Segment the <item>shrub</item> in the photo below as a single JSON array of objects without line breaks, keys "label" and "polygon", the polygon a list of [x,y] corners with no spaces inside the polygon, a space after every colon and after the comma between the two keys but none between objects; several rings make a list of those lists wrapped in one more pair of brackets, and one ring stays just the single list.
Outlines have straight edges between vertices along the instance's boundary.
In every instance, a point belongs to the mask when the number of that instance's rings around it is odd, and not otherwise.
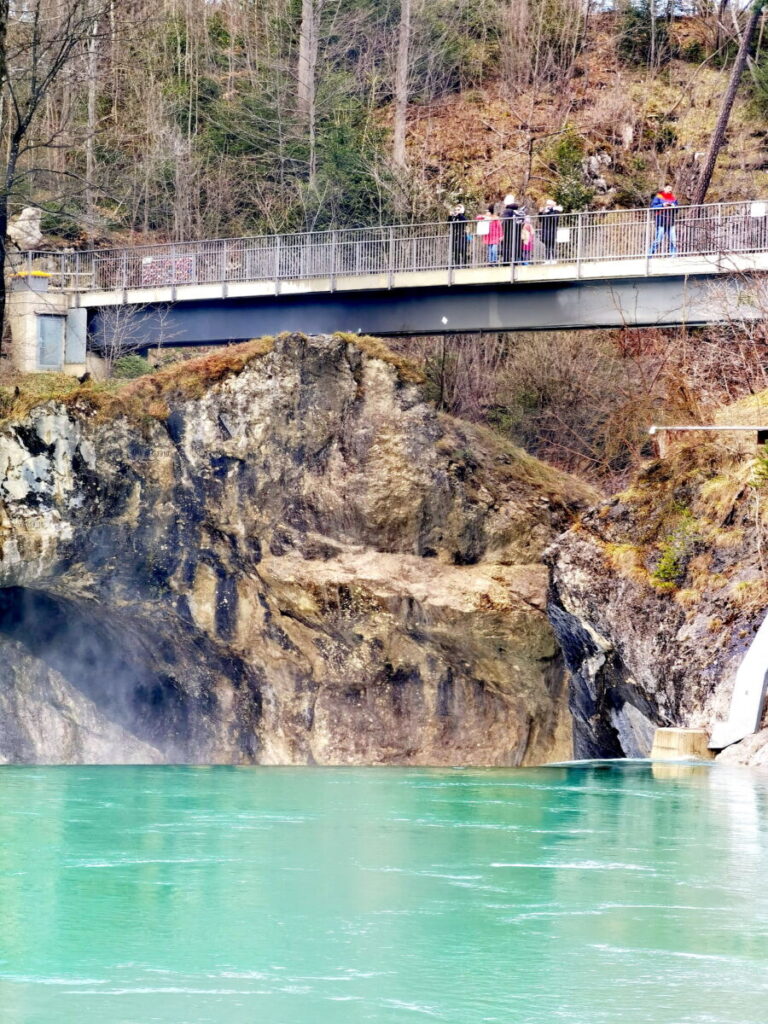
[{"label": "shrub", "polygon": [[572,127],[568,127],[553,144],[548,153],[548,162],[557,179],[553,190],[556,201],[562,205],[566,211],[574,211],[586,209],[594,197],[596,191],[584,181],[583,162],[585,154],[585,141]]},{"label": "shrub", "polygon": [[644,139],[656,152],[661,153],[676,144],[678,140],[678,133],[673,123],[667,118],[662,115],[649,118],[644,127],[643,134]]},{"label": "shrub", "polygon": [[681,58],[686,61],[696,64],[700,64],[705,60],[706,56],[705,48],[702,42],[698,40],[694,40],[684,47],[681,53]]},{"label": "shrub", "polygon": [[41,229],[45,235],[54,235],[69,242],[81,240],[82,235],[81,220],[82,214],[69,202],[46,201],[42,203]]},{"label": "shrub", "polygon": [[751,79],[752,85],[751,106],[754,113],[763,120],[768,120],[768,61],[763,60],[754,64],[752,68]]},{"label": "shrub", "polygon": [[656,0],[630,0],[624,6],[621,16],[618,40],[618,55],[623,62],[631,65],[635,64],[658,65],[668,62],[672,55],[670,41],[666,23],[661,17],[653,18],[651,6]]},{"label": "shrub", "polygon": [[768,443],[765,443],[758,452],[754,469],[750,481],[750,485],[755,488],[764,488],[768,482]]},{"label": "shrub", "polygon": [[698,538],[698,533],[696,521],[689,508],[676,505],[675,510],[679,518],[677,524],[660,545],[660,556],[652,575],[653,581],[666,587],[678,586],[684,579],[688,564]]},{"label": "shrub", "polygon": [[128,354],[116,360],[113,367],[112,376],[119,379],[135,379],[149,373],[153,372],[153,368],[147,359],[137,354]]}]

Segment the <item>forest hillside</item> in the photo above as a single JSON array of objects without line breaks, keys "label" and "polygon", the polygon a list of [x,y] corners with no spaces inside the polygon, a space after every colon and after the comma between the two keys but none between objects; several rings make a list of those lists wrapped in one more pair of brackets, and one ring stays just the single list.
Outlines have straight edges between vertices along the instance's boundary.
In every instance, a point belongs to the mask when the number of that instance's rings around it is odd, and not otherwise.
[{"label": "forest hillside", "polygon": [[[469,216],[511,191],[532,210],[550,195],[566,210],[646,206],[658,187],[668,183],[685,203],[694,192],[750,12],[743,0],[190,0],[41,0],[20,4],[5,2],[0,38],[4,183],[0,188],[0,225],[29,205],[41,208],[45,246],[77,248],[446,218],[452,204],[463,201]],[[665,416],[705,421],[718,405],[766,387],[763,324],[736,323],[705,331],[634,331],[402,340],[398,345],[425,370],[430,395],[441,409],[490,426],[531,451],[608,488],[623,482],[649,451],[647,425]],[[768,44],[761,19],[748,48],[747,63],[707,195],[708,202],[759,196],[768,193]]]},{"label": "forest hillside", "polygon": [[[473,207],[511,191],[535,201],[550,193],[568,209],[642,205],[667,178],[683,200],[689,195],[710,137],[744,21],[740,0],[678,3],[641,0],[240,0],[37,0],[33,5],[10,5],[3,126],[6,153],[14,140],[15,112],[26,119],[19,155],[5,190],[12,214],[30,202],[43,206],[46,234],[67,244],[106,243],[131,237],[177,239],[445,217],[449,203],[463,201]],[[715,200],[757,195],[768,186],[768,54],[759,31],[708,198]],[[54,68],[55,48],[69,32],[71,47]],[[36,30],[22,11],[34,8],[41,15]]]}]

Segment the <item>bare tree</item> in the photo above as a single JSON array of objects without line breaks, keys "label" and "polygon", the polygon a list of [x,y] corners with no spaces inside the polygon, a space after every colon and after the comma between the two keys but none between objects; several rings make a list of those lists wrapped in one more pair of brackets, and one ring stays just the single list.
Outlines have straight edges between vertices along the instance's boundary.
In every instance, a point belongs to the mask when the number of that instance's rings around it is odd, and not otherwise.
[{"label": "bare tree", "polygon": [[594,12],[595,0],[512,0],[503,10],[504,65],[507,82],[513,95],[520,92],[529,86],[562,88],[573,75],[579,53],[584,42],[589,21]]},{"label": "bare tree", "polygon": [[748,21],[742,36],[740,45],[716,125],[711,140],[709,149],[692,200],[693,204],[703,203],[707,193],[720,149],[724,141],[728,124],[740,81],[747,62],[750,47],[767,0],[753,0]]},{"label": "bare tree", "polygon": [[313,185],[316,174],[316,75],[319,40],[319,21],[322,10],[323,0],[302,0],[302,11],[299,38],[299,49],[297,67],[297,104],[299,113],[307,128],[309,143],[309,180]]},{"label": "bare tree", "polygon": [[34,168],[24,168],[24,162],[34,151],[56,146],[59,128],[48,138],[35,137],[35,129],[46,99],[67,68],[82,58],[84,42],[91,34],[106,5],[106,0],[28,0],[23,4],[11,6],[8,0],[0,0],[0,77],[7,114],[6,145],[0,170],[0,323],[4,322],[6,243],[10,203],[22,178],[33,172]]},{"label": "bare tree", "polygon": [[[173,340],[177,333],[172,326],[170,306],[147,307],[120,304],[98,308],[99,333],[95,349],[104,361],[107,376],[112,376],[116,361],[125,356],[146,351],[148,347],[159,349]],[[152,325],[154,331],[150,347],[147,342],[147,325]]]},{"label": "bare tree", "polygon": [[94,227],[96,220],[95,202],[93,184],[95,177],[95,146],[96,124],[98,47],[100,28],[99,18],[95,17],[87,42],[87,125],[86,148],[86,206],[88,233],[88,239],[91,247],[94,243]]},{"label": "bare tree", "polygon": [[406,119],[409,88],[409,57],[410,45],[412,0],[401,0],[398,48],[395,81],[395,96],[393,158],[395,163],[403,169],[406,164],[406,152],[405,148],[406,134]]}]

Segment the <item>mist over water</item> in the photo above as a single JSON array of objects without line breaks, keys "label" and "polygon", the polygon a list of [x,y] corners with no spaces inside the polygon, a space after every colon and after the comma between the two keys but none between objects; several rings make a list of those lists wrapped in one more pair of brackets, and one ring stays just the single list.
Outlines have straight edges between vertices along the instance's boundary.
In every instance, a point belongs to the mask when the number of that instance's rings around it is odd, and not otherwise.
[{"label": "mist over water", "polygon": [[4,1024],[151,1024],[392,1024],[426,1019],[461,1024],[763,1024],[768,1003],[768,834],[768,777],[749,770],[624,766],[498,770],[198,768],[1,768],[0,777],[0,1018]]},{"label": "mist over water", "polygon": [[[187,762],[206,759],[206,749],[199,750],[189,719],[193,701],[169,671],[177,657],[173,647],[141,621],[133,621],[127,613],[111,614],[99,603],[65,598],[57,594],[20,587],[0,588],[0,646],[7,640],[18,644],[43,672],[34,674],[38,687],[48,671],[54,676],[42,702],[56,705],[58,678],[92,706],[98,728],[104,723],[118,727],[113,742],[102,739],[99,761],[124,762],[134,740],[146,745],[147,754],[156,751],[169,761]],[[61,751],[55,747],[35,757],[22,743],[16,748],[4,734],[9,722],[0,716],[0,758],[23,762],[42,760],[56,762],[61,759]],[[0,685],[24,691],[15,674],[14,651],[3,646],[4,663],[0,660]],[[87,731],[89,723],[80,721],[82,731]],[[77,719],[78,711],[69,711]]]}]

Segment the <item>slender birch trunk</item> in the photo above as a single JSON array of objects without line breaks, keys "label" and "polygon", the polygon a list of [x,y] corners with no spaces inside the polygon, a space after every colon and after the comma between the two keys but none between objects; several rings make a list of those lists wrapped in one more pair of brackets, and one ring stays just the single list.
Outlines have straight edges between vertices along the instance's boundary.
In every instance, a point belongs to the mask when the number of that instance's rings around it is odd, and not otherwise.
[{"label": "slender birch trunk", "polygon": [[95,142],[97,111],[97,79],[99,19],[95,19],[88,38],[87,49],[88,56],[87,65],[87,133],[85,142],[86,154],[86,228],[89,245],[93,247],[95,240],[95,231],[96,213],[94,191],[95,167]]},{"label": "slender birch trunk", "polygon": [[401,0],[401,7],[398,49],[395,82],[395,96],[393,158],[395,163],[401,167],[406,167],[406,121],[408,98],[408,82],[412,0]]}]

